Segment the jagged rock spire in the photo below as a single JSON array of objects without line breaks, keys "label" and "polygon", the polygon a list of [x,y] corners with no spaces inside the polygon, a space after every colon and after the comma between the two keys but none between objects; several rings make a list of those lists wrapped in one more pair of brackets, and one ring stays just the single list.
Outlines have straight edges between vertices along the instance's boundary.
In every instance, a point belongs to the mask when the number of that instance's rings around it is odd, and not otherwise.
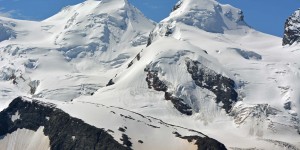
[{"label": "jagged rock spire", "polygon": [[298,9],[287,19],[285,23],[284,34],[283,41],[282,45],[291,45],[297,42],[300,42],[300,9]]}]

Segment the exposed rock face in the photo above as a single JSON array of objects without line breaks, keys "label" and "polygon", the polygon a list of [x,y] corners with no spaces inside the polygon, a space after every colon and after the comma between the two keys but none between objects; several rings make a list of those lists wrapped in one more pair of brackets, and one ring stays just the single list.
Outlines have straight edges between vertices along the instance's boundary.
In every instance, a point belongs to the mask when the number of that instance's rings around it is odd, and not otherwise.
[{"label": "exposed rock face", "polygon": [[153,31],[151,31],[147,40],[147,44],[146,47],[150,46],[152,44],[153,40],[154,36],[153,38],[154,34],[153,36]]},{"label": "exposed rock face", "polygon": [[[46,137],[47,135],[50,142],[50,150],[61,150],[68,149],[73,150],[77,149],[88,150],[116,150],[131,149],[133,144],[131,138],[126,134],[127,127],[123,126],[118,129],[122,134],[120,139],[123,145],[114,140],[114,139],[109,133],[115,133],[112,130],[104,131],[104,129],[100,129],[85,123],[82,120],[71,117],[66,113],[59,109],[58,109],[56,105],[49,103],[44,103],[36,100],[28,101],[20,97],[12,101],[8,108],[0,112],[0,137],[6,136],[7,134],[14,133],[19,129],[23,129],[35,131],[42,130],[42,131]],[[204,150],[208,149],[217,150],[222,150],[227,148],[223,144],[197,131],[166,123],[161,120],[151,117],[147,117],[137,113],[133,112],[133,116],[138,116],[143,118],[147,121],[143,123],[147,126],[149,126],[158,130],[166,127],[175,131],[173,133],[176,138],[180,138],[187,141],[192,145],[196,145],[199,150]],[[135,120],[130,115],[128,116],[120,114],[125,119],[130,119]],[[146,143],[139,139],[137,143],[141,144]],[[137,122],[144,122],[140,120],[136,120]],[[116,108],[118,109],[127,110],[122,108]],[[187,136],[186,132],[190,132]],[[146,123],[147,122],[151,122],[151,124]],[[111,111],[115,114],[118,113]]]},{"label": "exposed rock face", "polygon": [[196,146],[197,144],[198,150],[226,150],[227,148],[223,144],[218,142],[215,140],[208,137],[204,137],[202,138],[198,136],[183,136],[179,133],[178,132],[174,132],[172,133],[176,135],[175,136],[182,139],[186,139],[189,142],[194,142]]},{"label": "exposed rock face", "polygon": [[231,110],[232,106],[233,103],[237,101],[238,94],[237,93],[234,88],[235,88],[235,82],[229,78],[223,76],[208,68],[199,62],[190,60],[187,60],[186,63],[188,71],[191,75],[193,80],[194,80],[196,85],[202,88],[208,89],[208,90],[212,92],[217,96],[216,101],[218,104],[222,102],[222,108],[224,108],[227,113]]},{"label": "exposed rock face", "polygon": [[127,68],[130,68],[135,62],[140,60],[141,58],[141,53],[143,50],[142,51],[138,53],[134,59],[129,63]]},{"label": "exposed rock face", "polygon": [[201,138],[198,136],[184,136],[186,137],[182,137],[182,139],[186,139],[190,142],[196,141],[195,144],[196,146],[197,144],[198,150],[224,150],[228,149],[224,145],[220,143],[215,140],[208,137]]},{"label": "exposed rock face", "polygon": [[161,91],[165,92],[165,98],[166,100],[170,100],[173,104],[176,109],[180,112],[187,115],[192,115],[192,109],[189,105],[185,103],[183,99],[173,96],[171,92],[170,94],[168,91],[168,88],[166,84],[162,81],[160,80],[158,76],[158,72],[156,71],[152,71],[148,69],[145,69],[146,72],[148,72],[146,80],[148,84],[148,88],[151,89],[153,89],[157,91]]},{"label": "exposed rock face", "polygon": [[289,101],[285,103],[284,104],[284,108],[287,110],[291,110],[292,108],[292,103],[293,102]]},{"label": "exposed rock face", "polygon": [[153,89],[157,91],[162,91],[166,92],[168,89],[168,88],[164,82],[160,80],[158,76],[158,72],[156,71],[148,70],[144,70],[148,72],[146,80],[148,84],[148,88],[150,89],[154,88]]},{"label": "exposed rock face", "polygon": [[296,11],[286,20],[285,25],[283,41],[282,45],[291,45],[295,43],[296,42],[300,42],[300,9],[299,9]]},{"label": "exposed rock face", "polygon": [[115,84],[113,80],[114,79],[110,79],[106,86],[114,85]]},{"label": "exposed rock face", "polygon": [[[50,141],[50,146],[51,150],[74,149],[108,149],[113,150],[130,149],[122,145],[115,141],[113,137],[105,131],[92,126],[85,123],[80,119],[74,118],[69,115],[61,110],[50,104],[43,103],[36,101],[30,102],[22,100],[23,99],[19,97],[12,102],[7,109],[3,110],[0,114],[0,136],[4,136],[15,131],[19,129],[27,129],[37,131],[40,127],[44,126],[44,134],[49,137]],[[17,113],[21,116],[17,119],[11,119],[11,116]]]},{"label": "exposed rock face", "polygon": [[189,105],[185,103],[183,99],[173,96],[172,95],[171,93],[167,92],[165,92],[165,99],[167,100],[171,100],[171,101],[174,105],[175,108],[182,113],[188,115],[192,115],[192,109]]},{"label": "exposed rock face", "polygon": [[174,5],[176,6],[173,6],[172,11],[172,12],[176,10],[181,6],[183,1],[181,0],[179,1]]}]

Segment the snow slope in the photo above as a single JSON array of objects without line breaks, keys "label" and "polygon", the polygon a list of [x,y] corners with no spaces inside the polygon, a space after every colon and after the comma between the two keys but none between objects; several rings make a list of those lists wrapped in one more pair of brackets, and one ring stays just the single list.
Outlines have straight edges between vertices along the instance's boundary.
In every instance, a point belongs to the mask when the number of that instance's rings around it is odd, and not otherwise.
[{"label": "snow slope", "polygon": [[[115,84],[98,90],[93,97],[79,97],[80,101],[84,100],[126,108],[144,114],[160,118],[165,121],[202,131],[220,141],[230,148],[245,148],[282,149],[279,142],[288,143],[299,148],[299,84],[299,64],[297,60],[299,56],[299,46],[282,47],[280,38],[264,34],[256,31],[247,26],[241,19],[228,19],[225,14],[232,13],[233,18],[241,18],[240,10],[227,5],[222,5],[210,0],[194,1],[184,0],[176,10],[171,13],[169,17],[160,22],[152,32],[149,38],[148,47],[139,53],[139,60],[134,58],[132,65],[118,74],[113,80]],[[214,73],[230,78],[235,82],[235,89],[238,94],[237,101],[232,102],[233,109],[228,114],[222,108],[224,103],[216,103],[217,95],[211,90],[198,86],[188,71],[187,64],[189,60],[197,61],[205,67],[209,68],[204,74],[210,75]],[[201,24],[204,26],[196,26],[198,22],[203,22],[201,16],[190,20],[184,18],[195,16],[190,14],[192,9],[197,12],[205,8],[210,8],[204,12],[222,15],[222,19],[215,17],[210,18],[224,23],[216,23],[214,29],[221,29],[216,31],[209,30],[210,24]],[[184,105],[192,109],[192,116],[183,115],[181,110],[176,110],[176,103],[166,99],[166,92],[183,100]],[[150,83],[150,88],[146,81],[149,76],[149,69],[153,76],[157,75],[162,82]],[[161,87],[154,88],[155,83]],[[238,144],[235,139],[241,139]],[[218,6],[221,9],[213,9]],[[167,85],[167,91],[163,87]],[[102,99],[94,101],[98,97]]]},{"label": "snow slope", "polygon": [[[49,100],[38,99],[41,101],[25,97],[18,97],[11,103],[9,107],[0,113],[2,120],[0,120],[1,129],[0,136],[5,135],[0,145],[4,149],[9,149],[14,146],[18,149],[21,144],[26,148],[27,144],[35,149],[40,149],[35,144],[40,144],[40,148],[61,149],[126,149],[179,149],[225,149],[225,146],[217,141],[208,137],[200,132],[186,128],[166,123],[159,119],[144,115],[121,108],[92,103],[80,102],[61,102],[49,103]],[[24,138],[29,135],[29,138],[19,143],[16,140]],[[36,137],[41,137],[40,140],[30,140]],[[38,136],[45,132],[46,137]],[[32,137],[33,131],[35,131],[36,136]],[[76,118],[84,118],[84,122],[81,120]],[[84,111],[78,111],[79,108]],[[42,142],[47,139],[48,142]]]},{"label": "snow slope", "polygon": [[23,129],[19,129],[15,132],[6,136],[2,139],[0,141],[0,148],[4,150],[5,149],[16,149],[30,150],[35,149],[44,150],[48,150],[50,146],[49,139],[44,135],[43,130],[41,127],[37,132],[34,132],[30,130]]},{"label": "snow slope", "polygon": [[[228,5],[220,4],[214,0],[182,0],[178,2],[169,16],[154,27],[152,22],[144,18],[142,14],[124,0],[103,0],[101,1],[89,1],[63,9],[60,13],[41,22],[18,21],[6,18],[1,18],[4,25],[13,31],[0,43],[1,51],[0,96],[4,109],[16,95],[38,98],[42,101],[55,103],[58,107],[72,116],[83,120],[89,124],[114,131],[113,137],[117,140],[122,136],[116,129],[123,125],[129,128],[126,132],[133,141],[132,149],[171,149],[168,144],[154,144],[169,138],[171,143],[180,143],[177,138],[173,139],[170,129],[158,124],[159,120],[186,128],[200,131],[204,134],[221,142],[229,149],[299,149],[300,111],[300,85],[299,43],[291,46],[281,46],[282,39],[253,30],[245,22],[241,10]],[[117,113],[129,115],[136,119],[139,115],[133,116],[132,112],[156,118],[152,121],[161,128],[160,133],[149,127],[128,119],[124,120],[110,111]],[[191,146],[184,141],[178,148]],[[144,145],[136,142],[139,138],[146,141]],[[106,123],[100,120],[111,120]],[[35,26],[35,30],[28,26]]]},{"label": "snow slope", "polygon": [[[69,101],[78,96],[84,94],[90,95],[99,88],[106,85],[108,79],[115,75],[117,71],[122,65],[135,56],[138,51],[143,48],[146,43],[150,30],[154,27],[154,23],[143,16],[140,11],[129,4],[125,1],[117,0],[112,1],[87,1],[77,5],[67,7],[57,14],[41,22],[23,21],[6,18],[1,18],[1,21],[5,28],[7,33],[4,38],[8,39],[0,43],[1,51],[0,62],[0,77],[4,88],[1,94],[3,96],[2,101],[11,100],[8,93],[14,93],[18,91],[34,97],[42,97],[57,100]],[[5,86],[9,84],[9,88]]]}]

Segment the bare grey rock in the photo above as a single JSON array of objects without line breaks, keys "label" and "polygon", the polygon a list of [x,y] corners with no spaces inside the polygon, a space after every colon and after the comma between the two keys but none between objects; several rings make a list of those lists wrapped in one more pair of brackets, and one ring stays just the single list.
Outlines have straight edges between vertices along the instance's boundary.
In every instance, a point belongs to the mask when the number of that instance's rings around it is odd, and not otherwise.
[{"label": "bare grey rock", "polygon": [[300,42],[300,9],[298,9],[286,20],[284,30],[284,34],[282,43],[283,47],[285,45],[292,45],[292,44]]}]

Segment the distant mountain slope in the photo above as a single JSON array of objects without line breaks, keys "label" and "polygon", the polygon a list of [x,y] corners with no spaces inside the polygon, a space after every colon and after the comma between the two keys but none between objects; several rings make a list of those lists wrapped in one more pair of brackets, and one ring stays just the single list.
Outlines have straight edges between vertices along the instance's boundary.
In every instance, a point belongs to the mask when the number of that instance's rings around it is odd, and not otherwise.
[{"label": "distant mountain slope", "polygon": [[184,23],[188,25],[194,26],[209,32],[222,33],[226,30],[230,30],[239,28],[241,26],[247,26],[244,20],[243,12],[239,9],[233,7],[229,5],[225,5],[221,4],[216,1],[212,0],[202,0],[198,1],[190,0],[180,0],[173,8],[173,10],[169,17],[168,17],[162,21],[175,21]]},{"label": "distant mountain slope", "polygon": [[79,55],[90,54],[96,54],[101,61],[109,61],[114,59],[110,57],[129,57],[131,56],[125,53],[127,49],[145,44],[149,30],[154,27],[154,23],[145,18],[141,12],[126,2],[126,0],[104,0],[100,1],[89,1],[73,6],[67,7],[57,14],[43,21],[42,23],[52,25],[53,23],[53,27],[49,27],[48,32],[53,32],[55,37],[54,44],[59,45],[69,58],[73,58]]},{"label": "distant mountain slope", "polygon": [[[58,100],[68,101],[83,94],[90,95],[99,88],[105,85],[107,80],[115,75],[117,70],[124,64],[135,56],[146,44],[149,33],[154,27],[155,23],[145,18],[141,12],[134,7],[123,0],[112,0],[108,1],[87,1],[77,5],[67,7],[57,14],[41,22],[27,21],[23,21],[6,18],[1,18],[1,22],[3,26],[0,32],[3,32],[0,45],[1,52],[0,61],[0,78],[4,84],[12,83],[5,91],[14,92],[19,91],[37,97],[41,97]],[[5,96],[8,92],[0,92]],[[13,98],[7,96],[7,100]],[[17,90],[14,86],[18,87]]]}]

